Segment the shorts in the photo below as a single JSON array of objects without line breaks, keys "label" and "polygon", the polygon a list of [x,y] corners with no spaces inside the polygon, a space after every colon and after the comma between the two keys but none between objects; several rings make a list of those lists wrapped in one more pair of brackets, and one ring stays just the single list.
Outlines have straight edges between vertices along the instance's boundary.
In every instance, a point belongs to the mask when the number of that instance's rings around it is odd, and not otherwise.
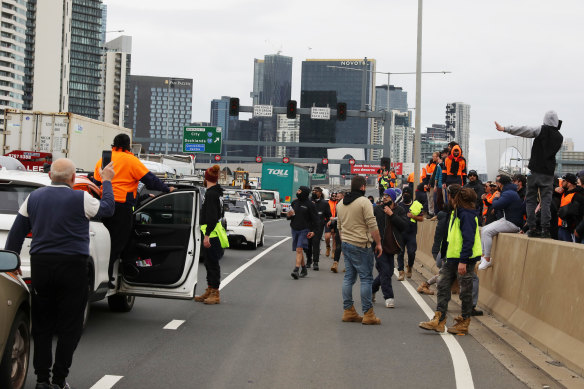
[{"label": "shorts", "polygon": [[308,241],[307,234],[311,231],[308,229],[299,230],[291,229],[292,235],[292,248],[295,252],[297,248],[308,249]]},{"label": "shorts", "polygon": [[326,225],[325,223],[324,231],[325,233],[329,233],[331,232],[331,228],[328,226],[328,222]]}]

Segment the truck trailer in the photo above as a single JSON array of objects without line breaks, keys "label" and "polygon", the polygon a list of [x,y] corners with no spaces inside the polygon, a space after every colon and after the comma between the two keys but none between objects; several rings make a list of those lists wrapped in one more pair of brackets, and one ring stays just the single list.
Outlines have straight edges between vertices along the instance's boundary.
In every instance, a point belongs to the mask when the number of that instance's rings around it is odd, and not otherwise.
[{"label": "truck trailer", "polygon": [[30,111],[25,111],[6,109],[4,127],[0,134],[0,145],[2,149],[2,155],[10,156],[19,159],[29,171],[43,171],[43,165],[59,158],[65,157],[73,160],[77,168],[87,171],[93,171],[96,163],[101,157],[102,150],[110,150],[114,137],[119,134],[124,133],[131,137],[133,133],[130,129],[67,112],[61,113]]},{"label": "truck trailer", "polygon": [[263,163],[262,172],[261,189],[268,190],[277,190],[280,194],[280,198],[283,204],[290,203],[296,196],[296,192],[300,186],[309,186],[309,177],[307,169],[301,166],[292,164],[267,162]]}]

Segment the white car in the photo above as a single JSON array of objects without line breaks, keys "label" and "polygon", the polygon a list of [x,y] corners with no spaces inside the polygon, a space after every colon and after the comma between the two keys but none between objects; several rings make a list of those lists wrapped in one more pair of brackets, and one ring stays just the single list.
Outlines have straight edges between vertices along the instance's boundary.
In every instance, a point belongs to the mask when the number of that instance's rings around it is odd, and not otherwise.
[{"label": "white car", "polygon": [[273,218],[280,218],[282,211],[282,204],[280,200],[280,195],[278,191],[266,190],[258,190],[261,197],[262,203],[261,203],[265,208],[264,213],[267,214],[272,215]]},{"label": "white car", "polygon": [[[108,288],[108,276],[107,272],[110,252],[110,234],[100,220],[90,220],[90,255],[88,267],[89,277],[90,302],[107,298],[111,310],[127,312],[132,309],[135,296],[187,299],[192,299],[195,293],[201,240],[199,224],[199,215],[200,193],[197,187],[188,186],[156,197],[135,210],[131,237],[124,251],[122,261],[117,261],[114,266],[116,275],[115,288]],[[0,173],[0,249],[5,246],[6,239],[21,204],[34,189],[51,184],[47,174],[31,172],[9,171],[2,169]],[[24,280],[30,282],[30,238],[26,238],[21,251],[21,268]],[[81,183],[76,183],[76,188],[91,187],[87,179],[78,179]],[[86,318],[89,311],[89,303],[86,309]]]},{"label": "white car", "polygon": [[223,200],[223,205],[225,213],[225,217],[227,224],[227,234],[230,241],[235,244],[245,243],[253,249],[264,245],[264,225],[258,212],[255,206],[252,205],[250,201],[245,198],[233,199],[235,198],[228,198]]}]

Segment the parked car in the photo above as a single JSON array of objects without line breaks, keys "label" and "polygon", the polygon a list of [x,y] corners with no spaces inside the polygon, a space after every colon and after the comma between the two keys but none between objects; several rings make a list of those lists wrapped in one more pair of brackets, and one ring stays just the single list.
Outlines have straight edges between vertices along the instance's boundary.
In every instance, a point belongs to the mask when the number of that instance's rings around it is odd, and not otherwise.
[{"label": "parked car", "polygon": [[225,218],[227,222],[227,233],[229,240],[235,244],[240,244],[244,243],[254,249],[264,245],[264,225],[257,210],[250,201],[244,198],[236,199],[224,199],[224,204]]},{"label": "parked car", "polygon": [[24,387],[27,375],[30,353],[31,329],[30,314],[30,294],[27,286],[21,277],[14,271],[20,267],[19,255],[10,251],[0,250],[0,378],[0,388],[13,389],[20,389]]},{"label": "parked car", "polygon": [[[123,267],[118,260],[114,265],[115,289],[108,288],[108,267],[111,243],[109,232],[100,220],[95,219],[90,221],[90,255],[88,263],[89,285],[89,300],[86,309],[86,321],[89,310],[89,302],[97,301],[107,298],[110,309],[114,311],[126,312],[132,309],[135,296],[187,299],[193,299],[196,287],[201,239],[199,232],[198,215],[200,211],[199,205],[201,200],[199,187],[187,186],[175,191],[157,196],[136,207],[130,240],[122,255]],[[0,175],[0,247],[4,247],[8,233],[13,223],[21,204],[34,189],[51,184],[48,175],[43,173],[1,170]],[[30,258],[29,253],[31,238],[26,238],[21,251],[21,267],[25,281],[30,282]],[[83,180],[83,188],[94,188]]]},{"label": "parked car", "polygon": [[282,204],[280,200],[280,195],[278,191],[266,190],[258,190],[262,200],[262,204],[265,208],[264,213],[271,215],[274,218],[280,218],[282,213]]}]

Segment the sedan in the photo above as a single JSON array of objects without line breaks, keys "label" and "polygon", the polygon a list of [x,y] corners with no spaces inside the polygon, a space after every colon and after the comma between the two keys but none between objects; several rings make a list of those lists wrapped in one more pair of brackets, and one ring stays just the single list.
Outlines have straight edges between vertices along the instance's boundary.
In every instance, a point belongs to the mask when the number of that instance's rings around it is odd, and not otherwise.
[{"label": "sedan", "polygon": [[227,222],[227,233],[229,240],[235,244],[239,244],[244,243],[254,249],[264,245],[264,225],[258,212],[256,207],[252,205],[251,201],[244,198],[236,199],[230,198],[224,200],[224,204],[225,218]]}]

